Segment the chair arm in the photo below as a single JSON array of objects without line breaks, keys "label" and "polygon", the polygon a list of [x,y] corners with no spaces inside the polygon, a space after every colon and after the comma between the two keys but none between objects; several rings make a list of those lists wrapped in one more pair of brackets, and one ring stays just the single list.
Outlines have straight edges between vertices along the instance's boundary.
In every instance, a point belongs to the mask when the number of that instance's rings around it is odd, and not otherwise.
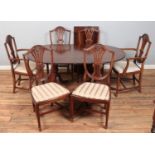
[{"label": "chair arm", "polygon": [[135,57],[131,58],[127,58],[127,61],[140,60],[142,61],[146,58]]},{"label": "chair arm", "polygon": [[17,52],[24,51],[28,51],[30,49],[17,49]]},{"label": "chair arm", "polygon": [[126,51],[137,51],[137,49],[135,48],[120,48],[121,50]]},{"label": "chair arm", "polygon": [[21,61],[19,60],[23,60],[25,59],[17,58],[12,58],[10,59],[12,63],[15,63]]}]

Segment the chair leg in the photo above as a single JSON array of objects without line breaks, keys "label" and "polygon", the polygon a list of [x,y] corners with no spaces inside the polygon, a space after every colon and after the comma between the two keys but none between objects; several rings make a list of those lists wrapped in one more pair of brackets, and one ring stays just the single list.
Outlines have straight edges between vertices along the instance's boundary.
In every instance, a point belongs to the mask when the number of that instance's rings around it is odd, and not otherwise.
[{"label": "chair leg", "polygon": [[[100,107],[101,109],[100,109],[100,112],[101,112],[101,124],[104,127],[106,126],[104,125],[104,120],[103,120],[104,116],[106,115],[104,114],[105,113],[105,110],[106,108],[105,107],[107,106],[105,104],[101,105],[101,107]],[[104,105],[104,106],[103,106]]]},{"label": "chair leg", "polygon": [[119,88],[120,82],[120,76],[118,74],[117,78],[116,91],[116,98],[118,95]]},{"label": "chair leg", "polygon": [[21,75],[19,75],[18,80],[18,85],[20,85],[21,79]]},{"label": "chair leg", "polygon": [[29,78],[29,90],[31,90],[33,83],[33,79]]},{"label": "chair leg", "polygon": [[133,84],[135,85],[136,84],[135,81],[135,74],[133,74]]},{"label": "chair leg", "polygon": [[71,68],[71,73],[72,75],[71,74],[72,78],[72,82],[74,79],[74,65],[72,63]]},{"label": "chair leg", "polygon": [[110,103],[109,101],[106,105],[106,116],[105,129],[109,128],[108,127],[108,123],[109,115]]},{"label": "chair leg", "polygon": [[41,131],[41,127],[40,118],[39,110],[39,106],[38,103],[35,107],[36,114],[37,118],[38,126],[39,131]]},{"label": "chair leg", "polygon": [[35,110],[35,105],[33,99],[32,102],[33,110],[35,113],[36,108]]},{"label": "chair leg", "polygon": [[74,114],[74,101],[72,97],[70,97],[70,116],[72,123],[74,120],[73,121]]},{"label": "chair leg", "polygon": [[16,78],[14,74],[13,76],[13,93],[15,93],[16,83]]},{"label": "chair leg", "polygon": [[142,83],[141,85],[142,79],[142,74],[140,72],[139,79],[139,91],[141,94],[142,90],[141,92]]}]

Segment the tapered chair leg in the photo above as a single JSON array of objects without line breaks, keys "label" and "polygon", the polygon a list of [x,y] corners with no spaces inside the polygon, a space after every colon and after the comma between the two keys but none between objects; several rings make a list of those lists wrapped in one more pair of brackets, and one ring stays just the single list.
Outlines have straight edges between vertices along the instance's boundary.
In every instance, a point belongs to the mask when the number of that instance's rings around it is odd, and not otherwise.
[{"label": "tapered chair leg", "polygon": [[18,80],[18,85],[20,85],[21,79],[21,75],[19,75]]},{"label": "tapered chair leg", "polygon": [[72,80],[73,82],[74,78],[74,65],[72,63],[71,67],[71,71],[72,73],[71,72]]},{"label": "tapered chair leg", "polygon": [[35,110],[35,105],[33,99],[32,102],[33,110],[35,113],[36,108]]},{"label": "tapered chair leg", "polygon": [[117,79],[116,92],[116,94],[115,94],[117,98],[119,89],[120,82],[120,78],[118,74]]},{"label": "tapered chair leg", "polygon": [[70,97],[70,118],[72,122],[74,121],[73,116],[74,118],[74,101],[72,97]]},{"label": "tapered chair leg", "polygon": [[13,80],[12,78],[13,86],[13,93],[15,93],[16,84],[16,80],[15,75],[12,71],[12,76]]},{"label": "tapered chair leg", "polygon": [[133,84],[135,85],[136,84],[135,79],[135,73],[133,76]]},{"label": "tapered chair leg", "polygon": [[38,128],[40,132],[41,131],[41,127],[40,118],[39,109],[39,105],[36,105],[35,108],[36,115],[38,124]]},{"label": "tapered chair leg", "polygon": [[110,103],[107,103],[106,106],[106,118],[105,127],[107,130],[108,126],[108,123],[109,115]]},{"label": "tapered chair leg", "polygon": [[142,92],[141,89],[142,85],[141,87],[142,78],[142,74],[140,72],[139,79],[139,92],[141,93]]}]

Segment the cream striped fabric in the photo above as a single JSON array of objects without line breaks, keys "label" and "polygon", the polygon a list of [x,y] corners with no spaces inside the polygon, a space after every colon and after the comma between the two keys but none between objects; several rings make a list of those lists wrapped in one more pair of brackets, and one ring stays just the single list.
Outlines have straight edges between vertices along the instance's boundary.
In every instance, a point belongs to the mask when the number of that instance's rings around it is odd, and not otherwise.
[{"label": "cream striped fabric", "polygon": [[35,86],[32,89],[32,95],[34,99],[36,102],[40,102],[44,101],[57,99],[57,98],[70,93],[69,90],[68,90],[60,85],[56,83],[52,82],[44,84],[41,85]]},{"label": "cream striped fabric", "polygon": [[[114,68],[117,72],[122,73],[123,73],[124,70],[127,64],[127,61],[119,61],[114,63]],[[134,62],[130,61],[128,68],[126,72],[128,73],[138,71],[140,71],[140,69]]]},{"label": "cream striped fabric", "polygon": [[[20,61],[20,64],[17,64],[15,67],[15,71],[18,72],[22,73],[27,74],[27,72],[24,61]],[[36,72],[35,67],[36,66],[34,62],[30,62],[30,67],[35,75]]]},{"label": "cream striped fabric", "polygon": [[78,87],[76,89],[72,94],[76,96],[82,97],[90,99],[108,100],[110,99],[110,91],[108,86],[107,85],[96,83],[86,82],[82,84]]}]

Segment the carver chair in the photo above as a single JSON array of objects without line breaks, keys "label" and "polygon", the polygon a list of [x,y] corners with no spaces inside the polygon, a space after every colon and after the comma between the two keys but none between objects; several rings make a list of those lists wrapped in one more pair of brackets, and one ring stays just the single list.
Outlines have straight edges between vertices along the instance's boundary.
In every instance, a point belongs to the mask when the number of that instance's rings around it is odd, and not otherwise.
[{"label": "carver chair", "polygon": [[[23,59],[19,56],[19,54],[22,55],[24,53],[26,53],[28,49],[18,49],[15,41],[15,38],[10,35],[7,35],[5,43],[4,43],[8,57],[10,62],[12,75],[13,81],[13,93],[15,93],[16,88],[24,89],[28,89],[27,88],[21,87],[20,84],[22,80],[28,80],[28,74],[26,69],[25,66]],[[30,66],[33,71],[35,68],[33,63],[30,63]]]},{"label": "carver chair", "polygon": [[[83,78],[85,82],[84,82],[75,89],[72,93],[70,99],[70,114],[73,122],[74,117],[75,105],[75,101],[83,102],[81,103],[83,104],[88,103],[96,107],[98,107],[98,109],[91,108],[87,108],[84,110],[89,111],[96,112],[101,114],[102,119],[104,115],[105,116],[105,120],[102,125],[106,128],[108,127],[109,110],[110,106],[111,97],[110,84],[110,77],[114,60],[114,53],[111,51],[107,51],[104,46],[100,44],[96,44],[89,47],[90,48],[85,48],[83,66],[84,64],[84,74]],[[110,67],[108,71],[106,73],[103,69],[103,62],[104,56],[108,53],[109,54],[110,62]],[[92,65],[91,70],[89,69],[87,64],[88,64]]]},{"label": "carver chair", "polygon": [[[142,80],[144,68],[144,64],[146,60],[150,49],[151,43],[149,39],[149,38],[148,34],[142,34],[144,35],[140,36],[138,41],[137,48],[129,48],[121,49],[125,51],[130,51],[135,52],[134,56],[132,57],[126,58],[126,60],[119,61],[114,63],[113,71],[115,72],[117,76],[116,91],[116,96],[118,96],[118,93],[121,92],[127,91],[133,89],[137,89],[140,93],[142,90]],[[133,81],[133,82],[132,86],[126,86],[124,81],[123,80],[123,79],[127,80],[128,79]],[[119,87],[122,85],[122,88]],[[131,75],[131,79],[130,77]]]},{"label": "carver chair", "polygon": [[[61,53],[60,47],[63,47],[60,45],[70,44],[71,32],[71,31],[61,26],[59,26],[50,31],[49,32],[51,45],[58,45],[58,47],[56,51],[59,53]],[[71,71],[70,69],[70,65],[68,64],[59,64],[57,67],[57,72],[59,72],[61,70],[66,68],[67,69],[67,73],[71,73],[72,79],[73,81],[73,65],[71,65]],[[63,53],[63,48],[62,51]]]},{"label": "carver chair", "polygon": [[[60,109],[60,106],[59,107],[55,105],[59,105],[57,102],[57,101],[61,100],[65,100],[68,96],[70,94],[69,90],[68,90],[62,86],[54,82],[55,80],[55,68],[53,62],[53,51],[49,50],[44,47],[40,45],[36,45],[29,50],[29,52],[23,55],[24,57],[25,64],[30,78],[30,81],[34,82],[35,81],[36,82],[36,86],[33,86],[31,90],[32,102],[34,112],[35,111],[37,119],[39,132],[40,130],[41,132],[41,125],[40,118],[41,116],[54,111]],[[44,57],[46,54],[46,52],[49,52],[49,57],[51,64],[50,70],[49,73],[46,72],[44,62]],[[33,74],[33,72],[29,66],[29,64],[30,60],[31,60],[35,61],[36,67],[36,74]]]}]

